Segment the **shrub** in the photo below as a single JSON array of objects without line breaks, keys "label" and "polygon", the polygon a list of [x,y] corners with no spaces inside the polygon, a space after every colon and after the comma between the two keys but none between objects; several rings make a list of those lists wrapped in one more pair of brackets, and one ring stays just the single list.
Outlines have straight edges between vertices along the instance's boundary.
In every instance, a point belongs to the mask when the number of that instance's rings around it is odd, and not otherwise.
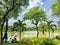
[{"label": "shrub", "polygon": [[44,40],[39,44],[42,45],[56,45],[54,41],[50,39],[46,39]]},{"label": "shrub", "polygon": [[54,41],[52,39],[48,38],[25,38],[20,41],[20,42],[24,44],[25,45],[55,45]]},{"label": "shrub", "polygon": [[60,36],[59,35],[55,37],[56,39],[60,40]]}]

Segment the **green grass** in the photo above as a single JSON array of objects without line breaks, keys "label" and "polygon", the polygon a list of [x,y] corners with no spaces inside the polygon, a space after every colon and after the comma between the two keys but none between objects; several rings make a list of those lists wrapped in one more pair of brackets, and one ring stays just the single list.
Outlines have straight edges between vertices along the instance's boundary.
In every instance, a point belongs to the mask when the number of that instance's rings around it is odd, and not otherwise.
[{"label": "green grass", "polygon": [[[13,43],[3,42],[3,45],[25,45],[27,44],[19,43]],[[60,45],[60,40],[56,40],[55,38],[54,42],[58,43],[56,44],[59,45]],[[48,37],[48,35],[43,35],[40,31],[41,35],[40,33],[41,37],[39,38],[44,37]],[[55,33],[59,33],[60,35],[60,30],[56,30]],[[8,35],[10,36],[10,34],[12,34],[10,31]],[[17,38],[19,41],[19,37]],[[19,35],[19,31],[18,34]],[[22,33],[23,35],[23,32]]]},{"label": "green grass", "polygon": [[59,30],[56,30],[54,31],[60,33],[60,28]]},{"label": "green grass", "polygon": [[[25,45],[27,44],[19,43],[13,43],[3,42],[3,45]],[[54,39],[54,42],[57,44],[55,45],[60,45],[60,40]],[[29,43],[31,42],[26,42]],[[40,41],[41,41],[41,40],[40,39]]]},{"label": "green grass", "polygon": [[3,45],[24,45],[20,43],[13,43],[3,42]]},{"label": "green grass", "polygon": [[60,40],[54,39],[54,42],[58,45],[60,45]]}]

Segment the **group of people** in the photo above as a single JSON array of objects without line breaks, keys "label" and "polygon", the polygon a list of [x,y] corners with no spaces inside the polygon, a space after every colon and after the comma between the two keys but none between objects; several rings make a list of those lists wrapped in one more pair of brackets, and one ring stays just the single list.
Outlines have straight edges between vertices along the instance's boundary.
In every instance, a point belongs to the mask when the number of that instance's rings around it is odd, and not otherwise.
[{"label": "group of people", "polygon": [[6,34],[5,32],[4,39],[5,42],[14,43],[18,42],[16,38],[17,36],[16,30],[12,35],[11,33],[11,35],[7,40]]},{"label": "group of people", "polygon": [[18,42],[16,38],[14,36],[14,39],[11,38],[6,41],[10,43],[14,43]]}]

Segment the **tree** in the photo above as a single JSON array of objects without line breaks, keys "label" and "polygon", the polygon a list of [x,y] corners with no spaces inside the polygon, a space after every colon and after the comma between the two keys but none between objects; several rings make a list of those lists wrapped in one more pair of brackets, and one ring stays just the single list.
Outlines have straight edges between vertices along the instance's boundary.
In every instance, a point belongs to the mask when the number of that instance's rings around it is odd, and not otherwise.
[{"label": "tree", "polygon": [[37,39],[38,37],[38,33],[39,35],[38,29],[38,25],[39,21],[44,20],[42,19],[46,19],[46,15],[44,11],[45,10],[43,10],[38,6],[36,7],[34,7],[27,12],[26,11],[24,19],[28,19],[32,20],[32,23],[36,26],[37,34]]},{"label": "tree", "polygon": [[18,20],[18,21],[14,23],[13,28],[13,30],[18,31],[20,31],[20,34],[19,35],[21,40],[21,32],[25,30],[26,30],[26,29],[25,25],[27,24],[23,23],[23,21]]},{"label": "tree", "polygon": [[[27,7],[28,3],[29,0],[4,0],[1,2],[1,5],[2,5],[4,11],[6,12],[4,13],[4,15],[3,15],[3,20],[1,25],[1,40],[2,40],[2,36],[3,34],[2,34],[3,27],[5,22],[6,22],[6,33],[8,29],[8,19],[9,17],[14,15],[16,17],[17,14],[20,10],[19,9],[21,9],[22,6]],[[4,9],[6,9],[5,11]],[[13,15],[10,14],[13,14]],[[9,13],[11,13],[9,14]],[[1,42],[2,42],[2,41]],[[1,44],[2,44],[2,43]]]},{"label": "tree", "polygon": [[[0,30],[1,28],[2,19],[2,15],[0,15]],[[0,31],[0,41],[1,39],[1,30]],[[2,14],[1,10],[0,13],[1,14]]]},{"label": "tree", "polygon": [[39,26],[39,30],[42,31],[42,32],[44,35],[46,30],[47,32],[47,26],[46,25],[48,24],[44,23],[40,23]]},{"label": "tree", "polygon": [[[2,37],[1,33],[2,31],[1,30],[1,26],[3,19],[4,11],[2,9],[2,5],[1,4],[2,4],[0,0],[0,41],[1,41],[1,37]],[[1,45],[1,42],[0,43]]]},{"label": "tree", "polygon": [[48,33],[50,38],[50,32],[52,29],[52,34],[54,32],[57,27],[55,24],[52,24],[53,21],[47,21],[47,25],[46,25],[48,29]]},{"label": "tree", "polygon": [[52,15],[59,17],[60,17],[60,0],[55,0],[51,7],[52,9]]}]

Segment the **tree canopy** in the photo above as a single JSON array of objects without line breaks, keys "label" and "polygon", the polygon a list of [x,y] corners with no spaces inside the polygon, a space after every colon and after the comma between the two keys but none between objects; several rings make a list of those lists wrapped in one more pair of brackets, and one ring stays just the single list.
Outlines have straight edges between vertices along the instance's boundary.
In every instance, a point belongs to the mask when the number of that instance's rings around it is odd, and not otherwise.
[{"label": "tree canopy", "polygon": [[27,12],[26,11],[24,19],[33,19],[39,21],[40,21],[42,17],[42,20],[44,18],[45,19],[46,18],[46,14],[45,14],[44,10],[43,10],[38,6],[36,7],[34,7]]},{"label": "tree canopy", "polygon": [[[6,14],[4,14],[8,12],[8,14],[9,16],[7,16],[11,18],[11,17],[17,18],[19,12],[21,12],[22,8],[21,8],[23,6],[23,7],[27,7],[27,5],[29,4],[29,0],[3,0],[3,1],[0,1],[2,3],[0,4],[2,6],[2,8],[0,8],[0,9],[2,9],[2,10],[0,10],[0,15]],[[12,9],[13,6],[15,7]],[[4,11],[5,13],[2,12]],[[10,10],[11,8],[12,10]],[[10,11],[8,11],[9,9]],[[7,9],[8,9],[8,10]],[[2,10],[3,10],[3,11]]]},{"label": "tree canopy", "polygon": [[36,26],[37,34],[37,39],[38,37],[38,33],[39,35],[38,29],[38,25],[39,21],[41,21],[42,19],[42,21],[46,19],[46,14],[44,10],[43,10],[38,6],[36,7],[34,7],[27,12],[26,11],[24,19],[28,19],[32,20],[32,23]]},{"label": "tree canopy", "polygon": [[21,31],[21,32],[26,29],[25,26],[27,24],[23,23],[24,22],[19,20],[13,24],[13,30],[17,31]]},{"label": "tree canopy", "polygon": [[53,2],[51,9],[52,7],[52,15],[59,17],[60,17],[60,0],[55,0],[54,3]]}]

